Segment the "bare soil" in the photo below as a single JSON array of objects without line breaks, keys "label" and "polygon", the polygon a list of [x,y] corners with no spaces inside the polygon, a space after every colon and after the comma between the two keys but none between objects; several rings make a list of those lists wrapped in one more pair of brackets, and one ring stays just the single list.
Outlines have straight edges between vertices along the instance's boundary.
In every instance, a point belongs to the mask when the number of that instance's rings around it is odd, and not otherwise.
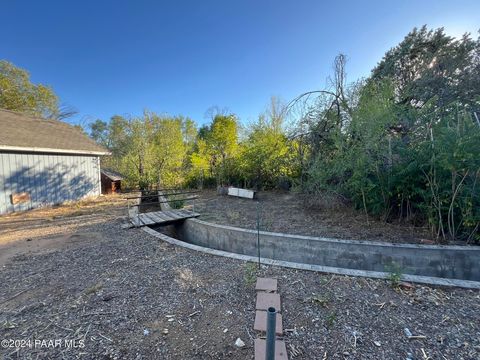
[{"label": "bare soil", "polygon": [[70,246],[69,237],[74,231],[86,221],[91,222],[103,222],[125,216],[127,212],[127,201],[125,195],[110,195],[61,205],[14,213],[0,217],[0,266],[4,265],[7,260],[16,255],[46,250],[64,246]]},{"label": "bare soil", "polygon": [[257,209],[259,205],[260,223],[260,230],[302,235],[338,238],[356,240],[367,240],[397,243],[422,243],[429,244],[433,242],[427,229],[399,224],[392,224],[370,217],[366,217],[364,213],[347,206],[319,209],[313,209],[305,206],[303,197],[297,194],[289,192],[273,191],[259,192],[256,200],[217,195],[215,191],[205,190],[200,195],[200,199],[195,202],[195,210],[202,214],[201,220],[250,229],[257,229]]},{"label": "bare soil", "polygon": [[[14,253],[0,268],[0,340],[24,340],[24,347],[0,347],[0,357],[7,359],[253,359],[255,299],[254,283],[257,275],[272,276],[279,279],[286,344],[291,359],[480,359],[480,292],[472,290],[418,286],[392,287],[388,281],[349,277],[288,269],[271,266],[258,270],[255,264],[200,253],[165,243],[139,229],[123,229],[125,207],[113,203],[95,216],[73,216],[35,222],[31,228],[26,221],[21,229],[11,229],[8,221],[1,219],[2,231],[0,238],[8,237],[8,244],[32,243],[49,244]],[[84,348],[28,346],[28,341],[53,339],[84,341]],[[238,337],[247,344],[241,349],[233,345]],[[413,334],[424,338],[410,339],[405,335],[405,327]],[[31,214],[16,215],[13,220],[29,218]]]}]

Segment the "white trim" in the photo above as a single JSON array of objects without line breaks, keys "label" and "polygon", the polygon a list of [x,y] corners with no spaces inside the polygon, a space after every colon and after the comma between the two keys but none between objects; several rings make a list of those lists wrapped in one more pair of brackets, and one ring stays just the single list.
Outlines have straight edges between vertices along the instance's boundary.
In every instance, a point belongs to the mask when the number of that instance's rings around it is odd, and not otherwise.
[{"label": "white trim", "polygon": [[38,147],[21,147],[4,145],[0,145],[0,150],[13,151],[33,152],[46,153],[53,153],[76,154],[99,155],[111,155],[111,153],[107,151],[102,152],[100,151],[76,150],[66,149],[40,148]]}]

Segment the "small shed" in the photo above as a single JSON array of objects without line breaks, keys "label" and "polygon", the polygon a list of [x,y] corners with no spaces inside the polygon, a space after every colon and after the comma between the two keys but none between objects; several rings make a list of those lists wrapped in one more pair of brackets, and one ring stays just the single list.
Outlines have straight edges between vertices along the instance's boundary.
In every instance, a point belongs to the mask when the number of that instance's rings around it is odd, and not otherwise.
[{"label": "small shed", "polygon": [[112,194],[117,193],[121,191],[121,183],[124,177],[120,173],[107,169],[101,169],[101,178],[102,194]]},{"label": "small shed", "polygon": [[100,195],[101,188],[100,175],[100,156],[110,154],[107,150],[97,144],[84,133],[73,126],[61,121],[38,118],[6,110],[0,109],[0,214],[3,214],[67,202]]}]

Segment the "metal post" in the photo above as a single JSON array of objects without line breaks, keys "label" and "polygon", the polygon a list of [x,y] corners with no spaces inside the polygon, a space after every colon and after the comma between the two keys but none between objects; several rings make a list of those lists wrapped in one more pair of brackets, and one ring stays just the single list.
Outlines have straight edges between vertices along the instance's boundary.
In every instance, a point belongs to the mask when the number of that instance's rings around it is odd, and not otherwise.
[{"label": "metal post", "polygon": [[267,311],[267,321],[266,344],[266,355],[265,360],[275,360],[275,342],[276,338],[275,334],[276,330],[276,309],[273,307],[269,307]]},{"label": "metal post", "polygon": [[258,267],[260,270],[261,266],[260,247],[260,204],[257,200],[257,245],[258,263]]}]

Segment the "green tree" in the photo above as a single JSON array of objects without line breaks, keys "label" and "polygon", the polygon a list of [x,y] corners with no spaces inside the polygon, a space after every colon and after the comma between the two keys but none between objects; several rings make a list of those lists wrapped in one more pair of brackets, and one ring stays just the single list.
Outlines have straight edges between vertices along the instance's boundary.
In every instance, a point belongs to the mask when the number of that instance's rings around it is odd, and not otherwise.
[{"label": "green tree", "polygon": [[96,120],[96,121],[89,125],[90,129],[90,137],[93,139],[99,144],[105,147],[109,147],[109,139],[110,137],[109,126],[106,122],[99,119]]},{"label": "green tree", "polygon": [[250,126],[247,139],[243,145],[243,150],[241,156],[241,161],[245,178],[248,179],[249,185],[258,188],[273,188],[278,186],[281,181],[288,181],[292,176],[294,169],[292,165],[294,152],[291,149],[290,143],[284,131],[283,125],[284,121],[284,108],[282,104],[272,97],[270,109],[263,115],[259,116],[258,121]]},{"label": "green tree", "polygon": [[217,185],[228,183],[233,180],[233,177],[236,170],[236,166],[235,159],[238,154],[238,121],[235,115],[216,115],[213,120],[211,126],[202,128],[200,132],[206,143],[208,150],[203,154],[207,153],[209,157],[209,167],[212,174],[216,181]]},{"label": "green tree", "polygon": [[462,104],[468,110],[478,110],[480,79],[480,38],[474,40],[467,34],[458,39],[446,35],[443,29],[429,30],[424,26],[419,29],[415,29],[407,35],[401,43],[387,52],[382,60],[372,72],[372,80],[384,78],[391,78],[394,84],[398,103],[416,107],[423,107],[426,103],[434,101],[436,107],[443,107],[462,98]]},{"label": "green tree", "polygon": [[154,127],[153,141],[152,145],[153,159],[152,167],[156,173],[157,180],[156,183],[158,187],[167,186],[179,186],[183,180],[183,165],[186,157],[187,149],[184,139],[183,127],[184,123],[183,118],[180,117],[176,118],[160,117],[150,113]]},{"label": "green tree", "polygon": [[4,60],[0,60],[0,108],[23,113],[34,116],[48,118],[62,118],[58,103],[58,98],[50,87],[40,84],[35,85],[31,82],[29,73],[25,70],[17,67],[11,63]]},{"label": "green tree", "polygon": [[441,241],[453,240],[480,241],[480,194],[478,187],[480,168],[478,153],[480,146],[480,121],[478,115],[480,108],[480,97],[478,91],[480,84],[480,42],[466,35],[457,40],[444,34],[443,29],[429,30],[424,27],[419,30],[415,29],[397,46],[388,52],[368,79],[343,87],[342,82],[342,67],[335,66],[334,90],[312,92],[322,94],[307,105],[296,132],[307,145],[309,158],[304,163],[306,177],[303,189],[314,194],[331,191],[349,198],[358,208],[389,221],[395,219],[407,220],[417,225],[429,224],[433,237]]}]

